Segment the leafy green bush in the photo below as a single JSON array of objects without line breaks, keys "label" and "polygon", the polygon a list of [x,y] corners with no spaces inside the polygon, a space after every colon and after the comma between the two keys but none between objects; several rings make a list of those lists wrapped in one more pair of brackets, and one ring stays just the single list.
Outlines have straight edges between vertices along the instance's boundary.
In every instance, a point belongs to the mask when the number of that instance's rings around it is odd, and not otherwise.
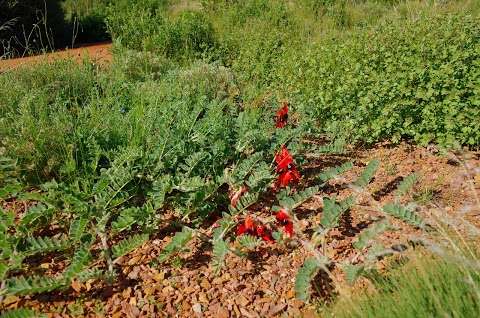
[{"label": "leafy green bush", "polygon": [[334,134],[346,130],[354,140],[361,140],[369,143],[388,138],[397,141],[401,138],[411,138],[423,144],[434,142],[450,146],[456,142],[473,146],[480,144],[480,131],[476,123],[480,117],[480,96],[476,84],[480,79],[480,31],[477,18],[466,15],[448,15],[435,17],[423,17],[418,20],[402,23],[386,23],[376,28],[350,34],[338,39],[326,40],[302,50],[290,51],[284,55],[275,80],[272,85],[281,89],[304,106],[306,112],[313,113],[323,127]]},{"label": "leafy green bush", "polygon": [[210,49],[214,44],[214,36],[212,26],[203,13],[194,11],[185,11],[175,17],[170,17],[166,15],[164,5],[154,2],[148,5],[141,1],[136,3],[127,9],[122,2],[111,6],[109,12],[107,19],[107,23],[109,31],[114,39],[118,40],[121,44],[130,49],[145,50],[158,53],[167,57],[177,59],[182,59],[198,55]]}]

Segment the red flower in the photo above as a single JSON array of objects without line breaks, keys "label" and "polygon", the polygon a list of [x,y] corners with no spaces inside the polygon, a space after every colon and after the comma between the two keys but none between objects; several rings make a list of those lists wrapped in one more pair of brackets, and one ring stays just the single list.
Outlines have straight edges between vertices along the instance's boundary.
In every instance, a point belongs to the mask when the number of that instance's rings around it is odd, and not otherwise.
[{"label": "red flower", "polygon": [[238,225],[236,233],[238,234],[236,235],[249,234],[255,234],[255,224],[253,220],[250,216],[247,216],[244,222],[244,223]]},{"label": "red flower", "polygon": [[256,232],[257,236],[261,237],[264,241],[271,242],[273,242],[274,241],[269,231],[262,225],[258,225],[256,228]]},{"label": "red flower", "polygon": [[285,225],[284,226],[284,232],[286,233],[288,237],[292,237],[293,235],[293,223],[294,222],[290,221]]},{"label": "red flower", "polygon": [[269,231],[262,225],[256,225],[252,217],[249,216],[248,215],[243,223],[238,225],[236,233],[237,233],[237,236],[245,234],[254,236],[262,238],[264,241],[273,242],[273,239]]},{"label": "red flower", "polygon": [[293,235],[293,223],[290,218],[290,217],[284,209],[282,209],[276,213],[276,220],[283,226],[284,230],[284,232],[288,235],[286,236],[292,237]]},{"label": "red flower", "polygon": [[276,154],[275,157],[275,161],[277,164],[277,169],[276,167],[277,172],[281,172],[289,169],[293,163],[293,158],[289,152],[285,145],[282,145],[282,149],[281,149],[280,153]]},{"label": "red flower", "polygon": [[275,120],[276,124],[276,128],[282,128],[285,126],[286,126],[288,118],[288,102],[284,102],[282,108],[279,109],[276,114]]},{"label": "red flower", "polygon": [[277,186],[280,187],[285,187],[289,185],[290,183],[294,183],[298,182],[301,176],[299,172],[297,170],[294,166],[289,170],[281,173],[278,178],[277,182]]},{"label": "red flower", "polygon": [[289,220],[290,217],[284,209],[282,209],[276,213],[276,220],[281,223],[282,223]]}]

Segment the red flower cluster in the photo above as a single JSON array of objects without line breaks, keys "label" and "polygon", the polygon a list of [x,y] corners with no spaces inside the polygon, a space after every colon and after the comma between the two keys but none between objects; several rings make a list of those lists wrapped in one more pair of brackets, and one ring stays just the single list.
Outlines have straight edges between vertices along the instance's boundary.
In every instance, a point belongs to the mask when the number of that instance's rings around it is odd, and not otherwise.
[{"label": "red flower cluster", "polygon": [[247,216],[244,221],[244,223],[239,224],[236,232],[237,236],[244,234],[246,234],[262,238],[264,241],[273,242],[273,239],[269,231],[261,224],[256,224],[252,217],[251,216]]},{"label": "red flower cluster", "polygon": [[298,182],[301,176],[293,162],[293,158],[286,147],[283,145],[280,153],[275,155],[275,161],[277,164],[276,170],[279,175],[276,185],[279,187],[285,187],[292,183]]},{"label": "red flower cluster", "polygon": [[290,218],[290,217],[287,212],[283,209],[282,209],[276,213],[276,220],[283,226],[284,230],[285,233],[290,237],[294,236],[293,235],[293,223]]},{"label": "red flower cluster", "polygon": [[279,109],[276,114],[275,119],[276,128],[282,128],[286,126],[288,119],[288,102],[284,102],[282,108]]}]

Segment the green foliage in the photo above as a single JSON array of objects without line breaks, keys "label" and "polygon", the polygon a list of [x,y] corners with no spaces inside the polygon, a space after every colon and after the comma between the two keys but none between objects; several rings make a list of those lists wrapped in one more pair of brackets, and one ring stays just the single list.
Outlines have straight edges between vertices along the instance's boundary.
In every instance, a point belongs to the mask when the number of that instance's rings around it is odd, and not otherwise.
[{"label": "green foliage", "polygon": [[359,265],[345,264],[342,268],[345,273],[346,279],[349,284],[353,284],[362,274],[365,270],[365,268],[363,265]]},{"label": "green foliage", "polygon": [[402,196],[408,193],[413,187],[418,180],[418,175],[414,173],[412,173],[403,179],[397,187],[395,194],[397,198]]},{"label": "green foliage", "polygon": [[380,162],[376,159],[372,160],[371,160],[361,174],[353,184],[356,186],[360,187],[364,187],[368,185],[372,179],[375,173],[378,168]]},{"label": "green foliage", "polygon": [[332,199],[328,197],[324,197],[323,200],[324,205],[323,210],[321,221],[322,226],[328,229],[338,226],[341,215],[345,212],[349,210],[351,206],[355,203],[355,198],[352,196],[350,196],[340,202],[336,202],[334,198]]},{"label": "green foliage", "polygon": [[349,161],[342,164],[342,165],[326,169],[326,170],[321,173],[320,173],[319,177],[321,181],[326,182],[331,179],[333,179],[338,176],[352,169],[353,167],[353,163]]},{"label": "green foliage", "polygon": [[385,231],[390,229],[391,227],[390,223],[386,220],[382,220],[373,224],[373,225],[366,229],[362,231],[358,237],[357,241],[353,243],[353,246],[357,249],[362,249],[368,246],[373,239],[374,239],[380,234]]},{"label": "green foliage", "polygon": [[[214,43],[214,32],[211,24],[202,12],[192,11],[185,11],[174,17],[166,15],[162,5],[152,6],[145,5],[145,1],[138,1],[132,5],[124,0],[113,4],[109,8],[107,18],[107,23],[108,29],[113,38],[119,41],[123,45],[130,49],[153,51],[170,58],[180,59],[185,57],[198,55],[212,47]],[[129,4],[128,10],[125,6]]]},{"label": "green foliage", "polygon": [[249,250],[251,250],[257,247],[261,242],[262,241],[258,238],[250,235],[242,235],[237,238],[237,242],[241,245],[240,246],[245,248]]},{"label": "green foliage", "polygon": [[118,243],[112,247],[112,253],[113,257],[117,258],[125,255],[144,244],[147,240],[148,240],[149,236],[148,234],[136,234],[123,240]]},{"label": "green foliage", "polygon": [[320,146],[313,149],[314,154],[315,153],[326,154],[341,154],[345,153],[345,149],[346,143],[344,139],[336,139],[335,141],[330,144]]},{"label": "green foliage", "polygon": [[320,269],[322,268],[323,264],[317,258],[311,257],[305,260],[303,265],[298,271],[295,280],[295,284],[294,288],[295,290],[296,298],[303,301],[309,301],[311,293],[310,290],[311,282]]},{"label": "green foliage", "polygon": [[51,237],[29,237],[27,240],[27,245],[26,253],[31,254],[46,253],[54,251],[60,251],[65,249],[69,247],[69,241],[64,237],[57,238]]},{"label": "green foliage", "polygon": [[7,311],[1,313],[0,318],[44,318],[47,316],[46,315],[38,313],[38,312],[32,309],[20,308],[19,309],[15,309]]},{"label": "green foliage", "polygon": [[84,248],[80,248],[74,255],[72,258],[71,263],[67,268],[63,274],[63,278],[67,280],[67,282],[81,274],[84,269],[88,267],[89,263],[91,260],[91,255],[88,249]]},{"label": "green foliage", "polygon": [[157,259],[161,262],[163,262],[169,258],[172,254],[177,253],[184,249],[189,241],[193,238],[193,231],[187,227],[183,227],[181,232],[177,232],[172,239],[167,245]]},{"label": "green foliage", "polygon": [[[341,297],[335,302],[320,309],[322,317],[352,318],[375,317],[439,317],[444,316],[475,317],[480,309],[480,299],[477,293],[480,289],[480,279],[478,271],[460,262],[451,262],[439,259],[430,254],[419,253],[411,257],[407,264],[390,270],[386,275],[381,275],[372,281],[374,292],[363,290],[357,290],[354,295],[350,295],[345,298]],[[458,283],[466,280],[470,282],[467,284]]]},{"label": "green foliage", "polygon": [[230,249],[229,250],[228,242],[222,239],[217,239],[213,241],[212,263],[212,269],[213,267],[215,273],[219,273],[221,270],[224,264],[225,258],[228,253]]},{"label": "green foliage", "polygon": [[24,295],[40,293],[51,291],[56,289],[62,286],[62,282],[58,279],[49,277],[40,276],[36,276],[28,277],[21,276],[6,280],[6,289],[7,293],[15,295]]},{"label": "green foliage", "polygon": [[297,193],[294,193],[293,196],[286,196],[279,199],[279,205],[284,208],[285,208],[290,211],[291,211],[299,206],[309,199],[319,191],[319,187],[318,186],[314,186],[304,189],[304,190]]},{"label": "green foliage", "polygon": [[229,210],[232,215],[240,214],[241,213],[245,211],[252,205],[256,203],[258,199],[258,194],[256,193],[247,193],[240,198],[235,207],[229,205]]},{"label": "green foliage", "polygon": [[424,228],[425,227],[425,223],[421,217],[416,214],[416,213],[403,206],[399,204],[393,203],[389,203],[383,206],[383,211],[388,214],[400,219],[412,225],[420,228]]}]

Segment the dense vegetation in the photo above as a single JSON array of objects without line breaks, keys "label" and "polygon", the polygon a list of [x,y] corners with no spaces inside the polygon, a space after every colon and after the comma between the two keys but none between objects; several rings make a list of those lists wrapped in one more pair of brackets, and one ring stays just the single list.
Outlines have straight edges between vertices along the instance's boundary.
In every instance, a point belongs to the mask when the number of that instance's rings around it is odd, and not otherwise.
[{"label": "dense vegetation", "polygon": [[[276,191],[278,205],[270,210],[286,209],[286,216],[277,214],[277,221],[285,227],[294,221],[294,208],[315,194],[322,193],[327,181],[351,169],[351,163],[325,169],[311,184],[289,185],[287,190],[271,189],[282,185],[281,176],[288,172],[279,168],[278,152],[283,148],[291,158],[287,169],[298,166],[300,174],[309,154],[343,153],[345,142],[370,144],[378,141],[407,139],[423,144],[480,146],[480,5],[475,1],[446,2],[414,1],[278,1],[266,0],[186,2],[161,0],[85,2],[83,6],[65,0],[66,19],[80,18],[104,23],[115,43],[114,64],[106,69],[87,61],[80,65],[64,61],[4,73],[0,77],[0,204],[0,280],[0,294],[25,295],[67,288],[73,279],[114,281],[117,260],[145,242],[159,228],[164,213],[172,210],[178,219],[174,225],[179,231],[158,262],[166,261],[169,256],[180,252],[206,219],[223,218],[212,240],[215,267],[220,268],[227,252],[242,254],[229,246],[237,221],[244,218],[256,200]],[[355,203],[355,195],[341,201],[325,196],[322,229],[308,238],[315,247],[321,246],[321,236],[337,226],[339,218]],[[398,200],[382,207],[385,216],[402,220],[424,230],[426,222],[400,200],[416,182],[414,174],[399,184]],[[306,261],[297,278],[297,297],[308,301],[310,279],[329,262],[313,258]],[[33,256],[59,254],[67,267],[52,277],[28,263]],[[359,237],[358,250],[370,247],[377,233],[389,230],[389,222],[377,222]],[[362,192],[374,176],[379,161],[371,161],[354,182],[347,185]],[[275,126],[274,115],[281,101],[289,101],[288,124]],[[352,280],[371,269],[372,262],[345,268]],[[249,192],[233,205],[232,195],[247,186]],[[246,248],[259,244],[257,237],[240,241]],[[18,215],[11,202],[24,202],[25,209]],[[372,263],[385,251],[373,250]],[[283,242],[278,233],[267,238]]]}]

